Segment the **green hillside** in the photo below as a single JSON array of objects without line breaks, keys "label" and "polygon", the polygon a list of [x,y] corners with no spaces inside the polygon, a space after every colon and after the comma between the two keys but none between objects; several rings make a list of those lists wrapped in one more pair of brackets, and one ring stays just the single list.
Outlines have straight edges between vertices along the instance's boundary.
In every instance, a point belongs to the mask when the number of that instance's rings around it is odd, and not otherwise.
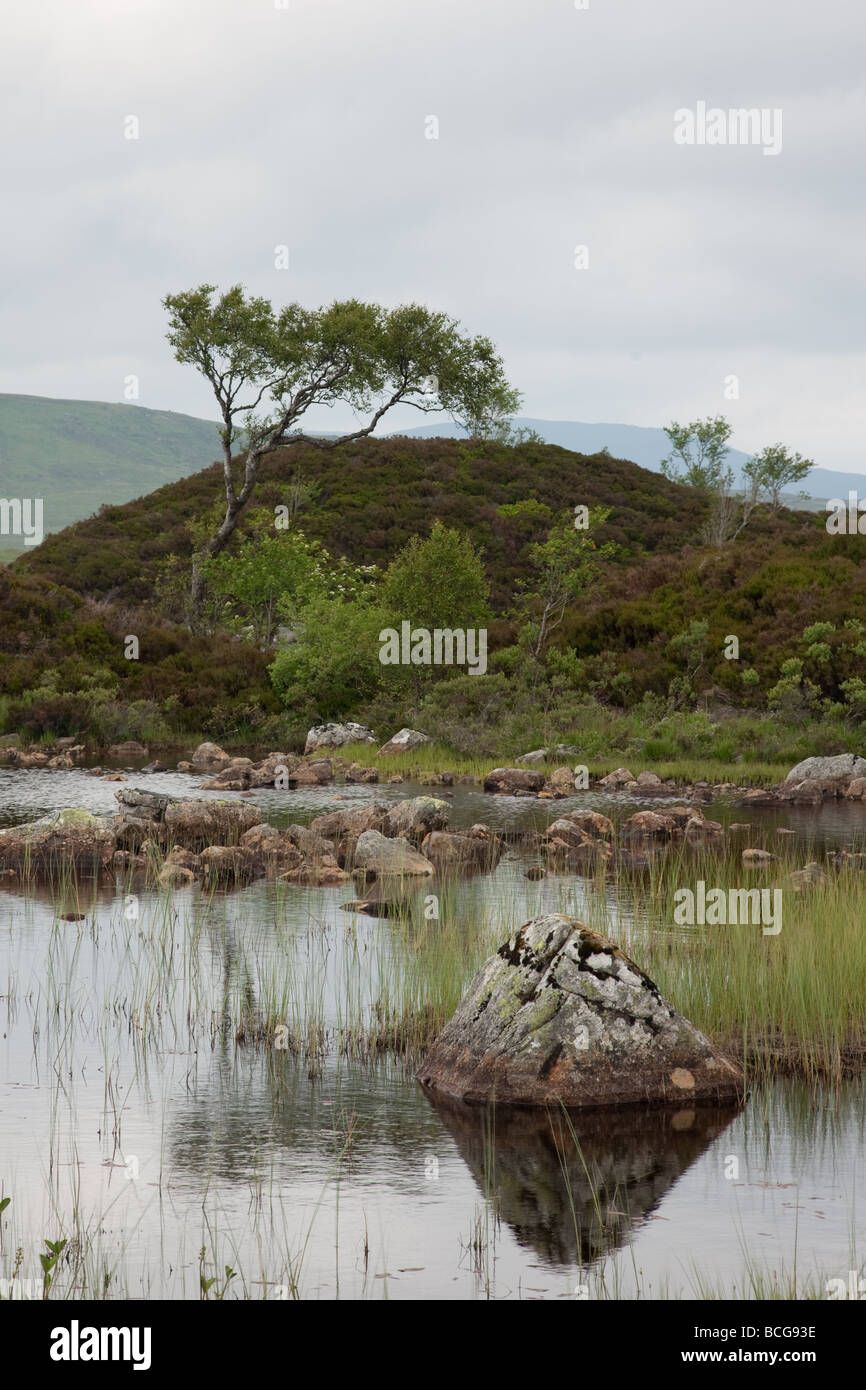
[{"label": "green hillside", "polygon": [[[311,628],[303,638],[317,662],[343,647],[348,676],[338,703],[307,685],[275,688],[269,675],[274,649],[260,649],[219,617],[210,636],[194,635],[183,625],[183,591],[164,584],[173,569],[183,585],[193,547],[193,530],[220,512],[221,474],[215,465],[51,535],[0,573],[0,732],[83,734],[92,739],[185,737],[194,732],[275,747],[297,745],[310,723],[333,717],[358,718],[385,732],[407,722],[463,752],[501,756],[553,741],[574,742],[589,756],[686,758],[694,756],[779,762],[859,744],[866,703],[866,536],[830,536],[820,515],[759,507],[737,539],[720,549],[702,542],[705,503],[699,493],[605,453],[588,458],[548,444],[470,444],[457,440],[392,437],[333,448],[300,442],[267,458],[256,498],[258,530],[247,513],[227,554],[262,535],[262,512],[287,503],[299,480],[308,488],[296,525],[335,556],[383,571],[413,537],[427,538],[438,520],[479,550],[492,608],[487,675],[475,676],[437,668],[410,686],[378,664],[378,650],[353,638],[351,604],[325,635]],[[543,652],[534,656],[515,599],[537,580],[537,547],[578,503],[610,510],[592,538],[615,549],[600,562],[589,590],[570,601]],[[726,707],[724,738],[706,713],[707,691]],[[140,660],[125,660],[122,643],[129,632],[140,637]],[[740,643],[738,660],[724,652],[732,635]]]},{"label": "green hillside", "polygon": [[[45,532],[55,532],[97,511],[103,504],[123,503],[206,467],[218,456],[219,446],[216,424],[173,412],[153,410],[131,404],[62,400],[23,395],[0,394],[0,497],[43,498]],[[0,536],[0,552],[24,548],[21,538]]]}]

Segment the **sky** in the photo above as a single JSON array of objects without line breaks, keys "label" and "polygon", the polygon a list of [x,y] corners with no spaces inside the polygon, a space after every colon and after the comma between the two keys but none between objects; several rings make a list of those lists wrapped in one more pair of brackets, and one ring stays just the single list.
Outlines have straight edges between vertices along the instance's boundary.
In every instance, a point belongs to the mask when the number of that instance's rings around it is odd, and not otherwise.
[{"label": "sky", "polygon": [[[43,0],[9,0],[0,55],[4,215],[0,224],[0,391],[120,402],[134,376],[141,405],[213,418],[214,402],[192,367],[177,364],[165,339],[164,294],[207,282],[312,306],[351,296],[392,305],[411,299],[448,311],[469,331],[494,338],[530,417],[652,425],[724,413],[734,426],[732,445],[750,451],[779,440],[826,467],[866,473],[863,144],[866,133],[866,7],[859,0],[446,0]],[[764,132],[737,129],[726,114],[741,107],[764,111]],[[352,418],[337,411],[308,419],[310,428],[342,429]],[[430,421],[407,408],[386,420],[387,430]],[[700,103],[710,114],[701,144]]]}]

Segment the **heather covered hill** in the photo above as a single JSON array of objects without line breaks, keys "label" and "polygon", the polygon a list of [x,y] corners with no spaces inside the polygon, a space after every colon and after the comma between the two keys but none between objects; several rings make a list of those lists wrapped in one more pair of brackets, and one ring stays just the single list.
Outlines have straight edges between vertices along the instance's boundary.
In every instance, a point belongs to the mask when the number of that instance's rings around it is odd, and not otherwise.
[{"label": "heather covered hill", "polygon": [[[302,499],[294,525],[336,557],[384,570],[413,537],[427,538],[439,520],[477,548],[491,603],[488,674],[474,677],[442,667],[411,688],[379,664],[374,637],[357,635],[351,605],[330,616],[331,627],[301,626],[315,664],[338,650],[344,669],[336,702],[306,681],[272,684],[273,647],[255,645],[249,616],[208,636],[194,635],[179,621],[195,530],[205,535],[220,510],[221,472],[215,466],[66,529],[0,573],[0,732],[84,734],[107,743],[125,737],[163,738],[194,733],[288,748],[313,721],[356,716],[384,733],[409,722],[459,749],[517,752],[524,745],[580,736],[604,748],[659,745],[674,755],[692,751],[690,725],[667,737],[666,721],[692,717],[701,691],[720,686],[732,705],[763,721],[751,751],[792,749],[800,756],[854,739],[866,707],[866,536],[828,535],[822,515],[758,507],[736,539],[717,549],[701,539],[707,506],[700,493],[603,453],[587,458],[547,444],[505,445],[397,437],[332,448],[300,442],[266,459],[255,501],[259,529],[272,509]],[[579,586],[540,652],[527,640],[527,610],[517,602],[523,583],[538,586],[537,553],[557,525],[580,503],[609,513],[592,537],[603,546],[588,588]],[[256,523],[250,510],[226,554],[235,554]],[[133,632],[140,640],[139,660],[124,659],[124,637]],[[589,734],[599,709],[612,724]],[[739,660],[724,654],[731,635],[739,642]],[[172,568],[181,589],[161,587]]]},{"label": "heather covered hill", "polygon": [[[508,606],[517,580],[526,576],[525,545],[543,538],[554,519],[579,504],[612,508],[603,536],[618,545],[621,562],[644,554],[676,550],[698,533],[704,507],[696,494],[634,465],[602,454],[586,458],[551,445],[471,445],[452,439],[419,440],[397,437],[365,440],[335,449],[302,443],[288,447],[264,460],[255,506],[273,507],[288,503],[292,479],[301,478],[317,490],[298,521],[306,533],[357,564],[387,564],[414,534],[427,535],[437,519],[466,533],[483,550],[496,606]],[[221,469],[215,465],[122,506],[103,507],[98,515],[46,539],[43,545],[17,563],[89,596],[144,603],[151,598],[161,565],[169,555],[190,556],[193,546],[187,524],[200,522],[222,495]],[[499,507],[534,499],[541,505],[534,516],[502,517]]]}]

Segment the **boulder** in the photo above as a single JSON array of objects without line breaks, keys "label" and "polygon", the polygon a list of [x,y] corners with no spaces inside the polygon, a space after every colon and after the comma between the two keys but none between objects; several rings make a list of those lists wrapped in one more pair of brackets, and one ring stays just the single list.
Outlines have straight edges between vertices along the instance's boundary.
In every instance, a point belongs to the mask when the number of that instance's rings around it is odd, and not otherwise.
[{"label": "boulder", "polygon": [[137,740],[128,740],[108,747],[108,756],[114,758],[125,758],[136,759],[146,757],[149,749]]},{"label": "boulder", "polygon": [[844,793],[845,797],[849,799],[866,799],[866,777],[861,777],[856,778],[851,781]]},{"label": "boulder", "polygon": [[806,864],[803,868],[788,875],[786,882],[795,892],[801,892],[816,887],[825,887],[830,884],[830,880],[816,860]]},{"label": "boulder", "polygon": [[376,768],[354,763],[345,771],[345,781],[350,784],[377,784],[379,780],[379,772]]},{"label": "boulder", "polygon": [[431,1047],[417,1076],[424,1086],[468,1102],[567,1107],[676,1106],[738,1102],[744,1097],[743,1074],[706,1037],[664,1000],[655,984],[616,946],[575,919],[551,913],[526,923],[480,968],[456,1012]]},{"label": "boulder", "polygon": [[618,768],[600,779],[599,785],[611,790],[616,790],[621,788],[636,780],[633,775],[626,768]]},{"label": "boulder", "polygon": [[429,737],[418,731],[407,728],[403,728],[378,750],[377,756],[391,756],[405,753],[430,742]]},{"label": "boulder", "polygon": [[172,800],[169,796],[134,788],[127,787],[114,793],[116,799],[122,808],[128,808],[134,816],[155,821],[160,821],[164,820],[165,813]]},{"label": "boulder", "polygon": [[557,869],[569,868],[581,872],[593,872],[600,863],[607,863],[611,856],[611,848],[606,841],[585,831],[570,818],[561,818],[549,825],[542,838],[542,847]]},{"label": "boulder", "polygon": [[200,857],[201,869],[205,882],[212,885],[229,886],[250,882],[255,876],[255,867],[254,856],[248,851],[238,846],[215,845],[203,850]]},{"label": "boulder", "polygon": [[596,812],[582,811],[568,813],[563,819],[573,823],[587,834],[597,839],[612,840],[614,835],[614,824],[608,817]]},{"label": "boulder", "polygon": [[801,783],[808,780],[817,780],[849,783],[854,779],[866,776],[866,760],[848,752],[836,755],[808,757],[797,764],[790,770],[785,779],[785,785]]},{"label": "boulder", "polygon": [[390,806],[383,802],[375,802],[353,810],[340,810],[327,813],[312,820],[309,829],[333,843],[338,860],[342,866],[350,858],[358,837],[364,830],[374,829],[384,834],[387,830]]},{"label": "boulder", "polygon": [[401,836],[417,845],[430,832],[446,829],[449,821],[450,809],[446,802],[429,796],[418,796],[401,801],[391,808],[388,814],[388,834],[392,836]]},{"label": "boulder", "polygon": [[485,792],[512,795],[534,795],[541,791],[545,782],[544,774],[522,768],[504,767],[494,769],[485,776],[483,786]]},{"label": "boulder", "polygon": [[755,848],[748,848],[742,852],[742,865],[749,867],[763,867],[775,861],[775,856],[768,852]]},{"label": "boulder", "polygon": [[188,799],[170,804],[165,811],[164,820],[168,836],[172,843],[191,850],[200,851],[211,846],[236,846],[245,832],[261,821],[261,816],[253,808],[236,803]]},{"label": "boulder", "polygon": [[0,871],[16,875],[23,879],[39,876],[54,876],[69,872],[74,874],[98,876],[111,865],[115,849],[114,837],[108,824],[85,808],[69,808],[34,821],[0,831]]},{"label": "boulder", "polygon": [[354,868],[371,874],[382,875],[431,875],[434,871],[433,864],[404,839],[388,839],[376,830],[365,830],[358,838],[354,848]]},{"label": "boulder", "polygon": [[280,880],[302,886],[332,886],[344,883],[349,879],[349,874],[337,865],[333,858],[329,856],[330,862],[323,861],[317,864],[305,864],[279,875]]},{"label": "boulder", "polygon": [[213,771],[221,769],[230,761],[229,755],[219,746],[212,742],[202,742],[192,755],[191,762],[196,771]]},{"label": "boulder", "polygon": [[194,872],[180,865],[166,862],[158,876],[158,883],[160,887],[172,889],[189,886],[196,882],[196,876]]},{"label": "boulder", "polygon": [[654,773],[650,771],[644,771],[638,775],[636,780],[639,788],[660,788],[663,784],[661,779]]},{"label": "boulder", "polygon": [[306,763],[301,763],[289,772],[288,785],[292,788],[305,785],[325,785],[333,781],[334,772],[332,764],[327,758]]},{"label": "boulder", "polygon": [[670,817],[650,811],[642,811],[633,815],[623,824],[621,835],[623,842],[627,844],[636,841],[664,841],[672,838],[676,823]]},{"label": "boulder", "polygon": [[334,856],[335,848],[334,842],[311,828],[292,824],[285,833],[288,840],[298,849],[305,860],[313,862],[321,861],[325,856]]},{"label": "boulder", "polygon": [[308,731],[305,746],[305,755],[323,748],[336,748],[352,743],[375,743],[375,736],[371,730],[357,723],[352,722],[340,723],[333,722],[320,726],[315,726]]},{"label": "boulder", "polygon": [[503,842],[485,827],[474,827],[468,832],[457,833],[438,831],[433,831],[426,836],[421,845],[421,852],[434,866],[438,873],[461,871],[488,871],[498,863],[503,851]]},{"label": "boulder", "polygon": [[564,791],[569,791],[574,790],[575,784],[575,775],[569,767],[564,766],[554,770],[549,777],[549,786],[555,790],[560,789]]}]

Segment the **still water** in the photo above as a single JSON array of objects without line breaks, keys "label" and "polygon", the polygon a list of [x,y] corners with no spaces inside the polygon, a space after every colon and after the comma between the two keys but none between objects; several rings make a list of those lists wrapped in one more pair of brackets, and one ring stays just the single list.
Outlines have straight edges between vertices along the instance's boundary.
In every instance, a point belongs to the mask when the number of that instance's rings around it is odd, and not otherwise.
[{"label": "still water", "polygon": [[[51,1296],[198,1298],[202,1273],[230,1298],[539,1298],[764,1296],[773,1288],[823,1295],[826,1281],[862,1271],[866,1186],[863,1170],[866,1088],[860,1080],[832,1089],[782,1081],[755,1092],[739,1113],[689,1111],[590,1117],[479,1111],[427,1098],[406,1066],[389,1054],[359,1058],[345,1040],[394,993],[437,923],[373,918],[343,911],[353,886],[313,889],[261,882],[211,899],[196,887],[165,895],[87,890],[76,903],[0,890],[0,1195],[13,1197],[3,1216],[0,1279],[10,1280],[18,1245],[23,1250],[18,1282],[37,1279],[43,1239],[67,1239]],[[540,910],[590,914],[590,886],[570,875],[529,882],[516,840],[494,873],[461,883],[442,908],[499,940]],[[13,824],[72,804],[111,814],[117,787],[82,773],[0,770],[0,823]],[[619,821],[644,803],[587,793],[553,805],[456,788],[449,798],[455,828],[480,821],[509,832],[544,825],[571,805],[601,810]],[[379,795],[395,800],[430,788],[331,787],[257,792],[250,801],[281,826]],[[835,806],[782,817],[811,847],[863,843],[861,807]],[[178,794],[199,794],[194,778],[131,775],[129,785]],[[286,1018],[285,1048],[255,1043],[256,1023],[265,1015]],[[736,808],[716,804],[705,813],[724,822],[746,819]],[[779,816],[769,813],[752,843],[771,838]],[[73,906],[81,920],[61,920]]]}]

